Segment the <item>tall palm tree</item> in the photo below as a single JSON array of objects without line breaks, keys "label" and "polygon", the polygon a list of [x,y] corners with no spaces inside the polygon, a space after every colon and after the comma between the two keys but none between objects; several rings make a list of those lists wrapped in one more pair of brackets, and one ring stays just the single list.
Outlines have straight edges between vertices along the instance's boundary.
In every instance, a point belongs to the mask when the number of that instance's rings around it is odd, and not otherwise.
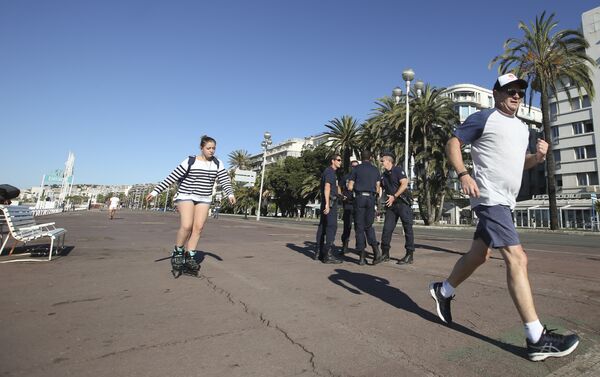
[{"label": "tall palm tree", "polygon": [[330,131],[326,132],[332,142],[331,149],[334,151],[338,151],[342,155],[343,163],[342,169],[346,173],[350,171],[350,160],[353,154],[358,155],[360,150],[360,136],[361,128],[356,120],[351,116],[345,115],[340,118],[342,119],[335,118],[325,125]]},{"label": "tall palm tree", "polygon": [[[504,44],[504,54],[494,57],[490,63],[490,67],[498,63],[498,71],[503,74],[513,69],[516,75],[525,79],[529,83],[532,90],[540,93],[541,98],[542,120],[545,138],[549,145],[546,161],[547,177],[547,184],[550,208],[550,225],[553,230],[558,229],[558,214],[556,200],[555,164],[552,148],[549,109],[549,96],[564,87],[567,81],[578,87],[578,95],[582,96],[582,87],[591,99],[594,95],[594,89],[591,77],[591,67],[596,66],[596,62],[585,53],[589,45],[582,33],[576,30],[559,30],[550,35],[557,28],[558,22],[554,20],[554,13],[547,17],[545,11],[529,26],[520,21],[519,26],[524,35],[522,39],[510,38]],[[532,95],[530,91],[529,104],[531,105]],[[570,91],[566,90],[567,95],[570,101]]]},{"label": "tall palm tree", "polygon": [[368,119],[363,128],[362,139],[362,143],[364,147],[369,149],[375,154],[385,151],[392,151],[398,156],[404,156],[405,110],[404,101],[400,101],[397,105],[393,97],[384,97],[375,102],[377,107],[373,110],[373,115]]},{"label": "tall palm tree", "polygon": [[228,156],[229,160],[228,161],[231,168],[234,169],[238,168],[241,169],[245,169],[249,168],[250,162],[250,155],[247,150],[238,149],[231,152]]},{"label": "tall palm tree", "polygon": [[415,170],[417,177],[417,187],[419,195],[419,203],[421,215],[426,225],[439,221],[442,213],[445,196],[447,192],[448,162],[444,149],[446,143],[451,136],[453,126],[459,123],[459,118],[454,108],[454,102],[443,94],[444,88],[438,89],[427,84],[424,88],[421,95],[414,99],[411,115],[412,121],[411,138],[412,153],[415,157]]}]

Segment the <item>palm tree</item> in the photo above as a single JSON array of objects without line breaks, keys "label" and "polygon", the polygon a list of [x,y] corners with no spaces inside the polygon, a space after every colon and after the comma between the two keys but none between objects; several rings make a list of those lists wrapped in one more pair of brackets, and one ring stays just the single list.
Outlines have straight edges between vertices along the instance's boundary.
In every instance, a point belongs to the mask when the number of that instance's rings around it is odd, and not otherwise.
[{"label": "palm tree", "polygon": [[417,185],[419,196],[419,203],[421,215],[426,225],[439,221],[442,213],[445,196],[447,192],[448,162],[444,148],[451,135],[453,126],[459,123],[459,117],[455,110],[453,101],[443,94],[444,88],[438,89],[427,84],[421,94],[413,100],[411,140],[412,153],[415,157],[415,170],[417,177]]},{"label": "palm tree", "polygon": [[250,162],[250,155],[247,150],[238,149],[231,152],[228,156],[229,160],[229,164],[232,169],[245,169],[249,168]]},{"label": "palm tree", "polygon": [[356,119],[351,116],[345,115],[340,118],[342,119],[335,118],[325,125],[330,130],[324,134],[328,135],[332,142],[331,149],[334,151],[338,151],[342,155],[343,163],[342,167],[345,173],[350,172],[350,160],[353,154],[359,155],[360,148],[360,134],[361,130]]},{"label": "palm tree", "polygon": [[[545,138],[549,145],[546,162],[547,176],[547,183],[550,211],[550,226],[552,230],[558,229],[558,214],[556,200],[555,164],[552,148],[549,109],[549,96],[565,86],[567,81],[578,87],[578,95],[582,96],[582,87],[591,99],[594,95],[594,89],[591,77],[591,67],[596,66],[596,62],[585,52],[589,45],[582,33],[576,30],[560,30],[551,35],[559,23],[554,20],[554,13],[547,17],[545,11],[529,26],[520,21],[519,28],[524,32],[523,39],[511,38],[504,43],[504,53],[492,59],[489,66],[499,63],[498,71],[503,74],[513,69],[517,77],[522,77],[529,83],[532,90],[540,93],[541,98],[542,120]],[[530,91],[529,100],[531,106],[532,94]],[[570,101],[570,91],[566,90],[567,95]]]},{"label": "palm tree", "polygon": [[392,97],[384,97],[375,102],[377,106],[373,111],[372,117],[368,119],[364,126],[361,136],[363,146],[371,150],[375,154],[385,151],[392,151],[398,156],[404,156],[405,114],[405,108],[403,100],[398,105]]}]

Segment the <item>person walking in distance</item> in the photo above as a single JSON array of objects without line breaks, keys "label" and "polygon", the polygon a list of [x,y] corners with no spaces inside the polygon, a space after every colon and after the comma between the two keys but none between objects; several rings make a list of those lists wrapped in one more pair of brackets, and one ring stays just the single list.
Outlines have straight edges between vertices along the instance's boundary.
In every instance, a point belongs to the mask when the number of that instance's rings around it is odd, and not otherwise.
[{"label": "person walking in distance", "polygon": [[[174,183],[181,182],[174,199],[180,216],[180,224],[176,237],[176,242],[173,252],[174,264],[186,262],[191,269],[197,269],[198,265],[194,257],[197,246],[205,223],[207,219],[212,198],[213,187],[217,179],[229,199],[229,203],[233,205],[236,201],[228,174],[224,167],[215,156],[216,140],[204,134],[201,138],[200,144],[201,152],[196,156],[191,156],[183,161],[160,183],[145,197],[148,201],[152,200],[161,192]],[[184,254],[189,257],[184,259]]]},{"label": "person walking in distance", "polygon": [[384,193],[383,198],[385,202],[385,216],[384,225],[381,238],[381,248],[383,261],[388,261],[391,244],[392,234],[400,217],[402,223],[405,237],[405,247],[406,253],[404,257],[398,261],[398,264],[413,264],[413,255],[415,248],[414,244],[412,204],[408,198],[408,179],[403,169],[398,166],[394,166],[395,160],[394,154],[390,152],[385,152],[381,154],[380,162],[384,168],[382,176],[382,188]]},{"label": "person walking in distance", "polygon": [[381,262],[381,254],[373,226],[375,215],[376,195],[380,194],[380,176],[379,171],[371,162],[371,152],[364,149],[361,153],[361,164],[354,168],[351,173],[349,178],[348,187],[349,191],[354,191],[355,201],[354,200],[356,248],[360,255],[359,264],[364,266],[366,254],[365,248],[367,243],[372,246],[373,254],[373,265],[377,264]]},{"label": "person walking in distance", "polygon": [[359,161],[353,160],[351,163],[351,171],[345,176],[341,182],[340,187],[342,192],[343,214],[343,232],[341,238],[343,247],[342,248],[342,254],[348,253],[348,247],[351,230],[354,219],[354,200],[353,193],[348,188],[348,184],[351,172],[355,167],[359,165]]},{"label": "person walking in distance", "polygon": [[[524,325],[528,358],[533,361],[539,361],[551,357],[563,357],[573,352],[579,343],[579,338],[576,334],[560,335],[542,325],[535,308],[527,270],[527,256],[521,244],[513,222],[512,213],[520,187],[523,170],[531,168],[545,161],[548,145],[544,140],[538,139],[535,154],[528,154],[528,127],[515,116],[528,86],[527,81],[517,78],[512,72],[498,77],[493,88],[495,108],[483,110],[469,116],[463,124],[457,128],[453,136],[447,143],[446,150],[450,161],[458,175],[463,193],[470,196],[471,207],[479,219],[470,250],[457,261],[450,275],[445,281],[431,283],[429,290],[436,303],[437,314],[444,323],[451,324],[452,320],[450,304],[456,288],[489,258],[492,248],[499,248],[506,265],[508,290]],[[463,162],[460,147],[465,144],[470,144],[473,163],[472,177]]]},{"label": "person walking in distance", "polygon": [[341,165],[342,160],[340,154],[334,154],[330,159],[330,165],[323,172],[321,178],[320,190],[321,198],[321,216],[317,232],[314,259],[322,259],[322,263],[333,264],[342,263],[342,261],[335,256],[332,249],[337,229],[337,196],[339,193],[339,188],[337,180],[336,171]]},{"label": "person walking in distance", "polygon": [[117,196],[112,196],[109,200],[109,216],[110,220],[114,219],[115,214],[118,208],[120,200]]}]

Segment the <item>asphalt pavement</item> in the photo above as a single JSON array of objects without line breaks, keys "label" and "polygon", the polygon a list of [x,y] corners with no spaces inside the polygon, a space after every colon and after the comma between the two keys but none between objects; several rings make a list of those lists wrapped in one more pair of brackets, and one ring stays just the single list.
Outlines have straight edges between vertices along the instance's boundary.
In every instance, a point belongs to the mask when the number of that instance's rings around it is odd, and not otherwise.
[{"label": "asphalt pavement", "polygon": [[[391,262],[373,266],[358,266],[356,254],[347,255],[343,264],[327,265],[312,260],[316,223],[220,216],[207,222],[199,246],[202,257],[199,277],[187,276],[172,278],[168,259],[178,224],[177,213],[119,211],[115,220],[109,220],[107,212],[94,211],[59,214],[42,218],[68,230],[65,253],[46,263],[43,243],[17,249],[18,254],[0,257],[0,376],[447,376],[600,376],[600,239],[598,235],[537,232],[523,232],[522,240],[529,257],[529,274],[540,319],[551,328],[577,333],[583,338],[577,350],[568,357],[535,363],[527,360],[522,325],[507,292],[504,263],[498,252],[457,290],[453,306],[454,325],[448,328],[439,321],[427,289],[429,282],[443,279],[471,242],[472,229],[416,228],[415,264],[406,266],[394,264],[404,253],[400,225],[393,239]],[[9,262],[26,257],[33,250],[35,262]]]}]

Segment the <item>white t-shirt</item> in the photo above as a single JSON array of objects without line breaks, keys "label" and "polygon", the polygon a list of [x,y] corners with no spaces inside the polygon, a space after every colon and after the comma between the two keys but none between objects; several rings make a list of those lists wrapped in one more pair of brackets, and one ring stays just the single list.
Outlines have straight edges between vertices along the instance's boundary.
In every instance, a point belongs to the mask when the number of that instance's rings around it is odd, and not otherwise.
[{"label": "white t-shirt", "polygon": [[520,189],[526,155],[529,142],[529,131],[527,126],[516,117],[510,117],[493,108],[480,111],[469,116],[462,125],[457,128],[453,134],[465,144],[471,144],[471,154],[474,166],[473,175],[480,192],[480,198],[470,197],[471,208],[481,205],[491,206],[496,205],[504,205],[514,209],[516,202],[516,198]]},{"label": "white t-shirt", "polygon": [[117,197],[112,197],[109,199],[110,201],[109,209],[117,209],[120,201],[121,200]]}]

